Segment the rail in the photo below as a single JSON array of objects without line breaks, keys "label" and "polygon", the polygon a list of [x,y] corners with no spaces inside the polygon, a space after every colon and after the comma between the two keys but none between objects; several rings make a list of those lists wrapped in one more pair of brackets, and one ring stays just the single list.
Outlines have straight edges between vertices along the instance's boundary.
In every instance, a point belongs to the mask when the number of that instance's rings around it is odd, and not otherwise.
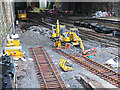
[{"label": "rail", "polygon": [[[66,57],[67,58],[68,58],[77,64],[78,64],[84,68],[88,70],[98,76],[109,82],[114,85],[118,87],[119,87],[120,81],[119,82],[120,74],[116,72],[115,71],[108,68],[92,60],[88,58],[83,56],[84,57],[77,57],[76,55],[76,57],[65,52],[60,50],[61,49],[54,49],[52,50]],[[77,59],[80,58],[82,59]]]},{"label": "rail", "polygon": [[[65,87],[66,89],[66,87],[60,76],[60,75],[57,70],[54,64],[50,58],[48,54],[43,48],[44,47],[36,47],[34,48],[30,48],[30,51],[32,56],[35,61],[34,63],[37,73],[39,79],[38,79],[40,83],[42,89],[47,88],[45,89],[54,88],[60,88],[64,90]],[[43,83],[44,81],[44,85]]]}]

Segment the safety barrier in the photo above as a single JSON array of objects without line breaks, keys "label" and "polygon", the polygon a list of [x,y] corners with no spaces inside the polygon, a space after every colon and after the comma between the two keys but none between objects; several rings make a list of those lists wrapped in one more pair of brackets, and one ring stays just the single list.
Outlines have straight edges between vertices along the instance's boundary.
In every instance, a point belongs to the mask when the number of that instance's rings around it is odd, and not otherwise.
[{"label": "safety barrier", "polygon": [[70,43],[66,43],[65,45],[65,49],[70,49]]},{"label": "safety barrier", "polygon": [[92,48],[94,49],[90,49],[83,52],[87,55],[83,55],[86,56],[84,57],[92,55],[97,54],[97,49],[96,48]]}]

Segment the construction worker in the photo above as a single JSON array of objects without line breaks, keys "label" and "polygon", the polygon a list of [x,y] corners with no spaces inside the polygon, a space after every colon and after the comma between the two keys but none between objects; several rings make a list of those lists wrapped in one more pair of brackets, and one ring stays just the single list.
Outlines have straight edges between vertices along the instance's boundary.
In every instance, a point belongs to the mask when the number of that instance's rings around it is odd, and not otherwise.
[{"label": "construction worker", "polygon": [[20,21],[16,20],[16,26],[18,27],[19,22]]}]

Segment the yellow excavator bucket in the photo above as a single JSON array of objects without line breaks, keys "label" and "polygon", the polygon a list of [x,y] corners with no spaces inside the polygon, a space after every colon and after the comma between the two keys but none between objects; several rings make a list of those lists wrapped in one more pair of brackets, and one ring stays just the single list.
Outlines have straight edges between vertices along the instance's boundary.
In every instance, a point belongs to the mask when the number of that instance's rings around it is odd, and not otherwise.
[{"label": "yellow excavator bucket", "polygon": [[72,64],[70,62],[66,61],[66,58],[65,60],[62,56],[61,59],[59,63],[60,68],[64,71],[69,71],[73,70]]}]

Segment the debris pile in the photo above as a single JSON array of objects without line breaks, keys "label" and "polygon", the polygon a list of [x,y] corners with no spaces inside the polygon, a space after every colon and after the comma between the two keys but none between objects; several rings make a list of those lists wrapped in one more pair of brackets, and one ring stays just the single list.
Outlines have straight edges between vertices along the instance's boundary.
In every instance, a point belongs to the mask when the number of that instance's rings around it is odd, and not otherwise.
[{"label": "debris pile", "polygon": [[104,63],[106,65],[111,66],[117,68],[118,66],[118,57],[114,57],[116,58],[111,58]]},{"label": "debris pile", "polygon": [[111,14],[112,13],[108,12],[104,11],[106,12],[98,11],[95,13],[94,13],[92,17],[94,18],[105,17],[111,16]]}]

